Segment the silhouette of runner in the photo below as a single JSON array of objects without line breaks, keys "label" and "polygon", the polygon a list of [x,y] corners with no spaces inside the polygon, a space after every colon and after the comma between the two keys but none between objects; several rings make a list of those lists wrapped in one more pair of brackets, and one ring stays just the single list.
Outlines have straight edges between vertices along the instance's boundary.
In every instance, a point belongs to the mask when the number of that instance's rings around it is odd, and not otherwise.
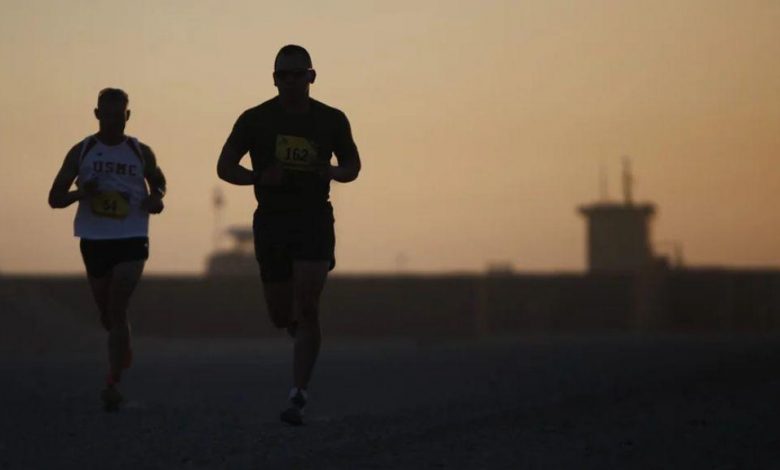
[{"label": "silhouette of runner", "polygon": [[[74,225],[75,236],[80,238],[80,247],[90,286],[100,314],[101,323],[108,333],[109,372],[101,396],[106,411],[116,411],[123,400],[118,388],[123,370],[130,367],[132,360],[129,325],[126,311],[130,297],[141,277],[145,261],[148,257],[148,215],[160,213],[164,206],[162,201],[165,191],[165,177],[157,164],[155,155],[149,147],[124,133],[129,114],[127,94],[121,89],[107,88],[99,93],[97,106],[94,113],[99,122],[99,130],[71,148],[54,180],[49,195],[49,205],[53,208],[65,208],[78,201]],[[70,190],[75,180],[77,189]]]},{"label": "silhouette of runner", "polygon": [[[309,97],[309,90],[316,77],[309,53],[298,45],[288,45],[281,48],[275,59],[273,79],[278,91],[277,96],[241,114],[223,148],[217,166],[218,177],[235,185],[253,185],[258,204],[253,223],[256,257],[258,261],[267,305],[272,322],[277,328],[285,328],[294,339],[293,384],[289,394],[290,406],[280,414],[283,421],[295,425],[303,423],[303,410],[308,400],[307,390],[320,347],[319,301],[328,273],[335,265],[335,244],[333,211],[329,198],[330,181],[351,182],[357,177],[362,166],[346,114]],[[249,151],[252,171],[240,165],[241,159]],[[335,154],[337,166],[330,165],[331,157]]]}]

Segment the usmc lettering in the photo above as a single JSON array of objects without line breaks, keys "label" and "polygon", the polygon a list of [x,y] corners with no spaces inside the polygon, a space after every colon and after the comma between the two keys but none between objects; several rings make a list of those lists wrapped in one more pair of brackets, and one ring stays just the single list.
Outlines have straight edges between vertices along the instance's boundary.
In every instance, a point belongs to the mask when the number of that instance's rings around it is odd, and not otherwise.
[{"label": "usmc lettering", "polygon": [[93,171],[97,173],[111,174],[133,176],[137,176],[137,165],[111,162],[97,161],[93,161]]}]

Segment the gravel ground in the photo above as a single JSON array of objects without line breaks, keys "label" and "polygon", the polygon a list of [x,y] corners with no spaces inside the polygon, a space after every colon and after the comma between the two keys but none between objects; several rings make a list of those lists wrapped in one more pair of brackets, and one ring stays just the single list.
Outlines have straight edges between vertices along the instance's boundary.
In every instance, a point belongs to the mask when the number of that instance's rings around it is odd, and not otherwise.
[{"label": "gravel ground", "polygon": [[314,379],[305,427],[289,427],[277,421],[290,381],[290,344],[284,340],[226,341],[141,339],[135,342],[136,362],[122,385],[129,402],[119,413],[103,413],[97,400],[104,370],[102,351],[42,352],[2,356],[0,367],[3,412],[0,421],[0,468],[201,468],[388,469],[446,468],[487,469],[543,468],[780,469],[780,338],[767,336],[615,336],[506,338],[479,341],[327,340]]}]

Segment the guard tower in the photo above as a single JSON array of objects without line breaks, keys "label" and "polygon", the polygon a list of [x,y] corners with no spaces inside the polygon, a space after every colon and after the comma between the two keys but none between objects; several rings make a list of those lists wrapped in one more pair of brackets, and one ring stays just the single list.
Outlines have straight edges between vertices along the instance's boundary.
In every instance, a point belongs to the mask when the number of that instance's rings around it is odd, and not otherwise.
[{"label": "guard tower", "polygon": [[635,204],[632,198],[632,185],[633,181],[628,158],[623,158],[623,203],[609,202],[606,199],[605,189],[602,185],[602,202],[579,207],[579,212],[587,218],[587,244],[588,270],[592,273],[615,272],[634,272],[651,266],[655,259],[650,239],[650,222],[655,212],[655,206],[649,203]]},{"label": "guard tower", "polygon": [[210,255],[207,261],[206,275],[211,277],[234,276],[242,276],[255,275],[257,272],[257,264],[254,254],[254,240],[252,227],[235,226],[227,229],[226,233],[233,241],[233,246],[229,249],[216,251]]},{"label": "guard tower", "polygon": [[[212,277],[235,276],[244,276],[257,275],[257,264],[254,254],[254,239],[252,226],[234,226],[223,230],[222,214],[225,203],[223,194],[220,188],[216,187],[213,193],[214,225],[213,243],[214,243],[213,251],[207,258],[206,275]],[[229,238],[232,242],[231,246],[227,248],[222,247],[225,238]]]}]

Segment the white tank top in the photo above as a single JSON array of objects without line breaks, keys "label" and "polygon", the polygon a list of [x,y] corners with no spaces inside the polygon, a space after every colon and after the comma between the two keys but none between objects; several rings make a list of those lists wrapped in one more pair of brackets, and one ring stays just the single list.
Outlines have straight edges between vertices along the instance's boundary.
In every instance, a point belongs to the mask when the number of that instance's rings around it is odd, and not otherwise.
[{"label": "white tank top", "polygon": [[140,204],[149,195],[144,176],[144,163],[137,139],[128,136],[122,143],[111,146],[103,144],[94,136],[89,136],[82,143],[78,179],[82,183],[93,179],[97,179],[99,195],[91,200],[83,199],[79,201],[74,223],[74,236],[89,239],[116,239],[148,236],[148,227],[149,213],[140,208]]}]

